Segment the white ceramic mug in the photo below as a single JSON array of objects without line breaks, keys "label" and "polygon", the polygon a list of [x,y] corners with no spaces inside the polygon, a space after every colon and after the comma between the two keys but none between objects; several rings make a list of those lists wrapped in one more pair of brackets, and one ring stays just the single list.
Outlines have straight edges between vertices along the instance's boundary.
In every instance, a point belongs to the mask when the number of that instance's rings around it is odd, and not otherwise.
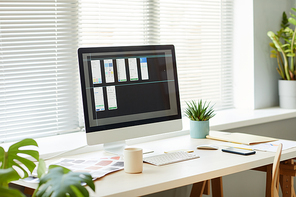
[{"label": "white ceramic mug", "polygon": [[124,151],[124,171],[127,173],[141,173],[143,170],[143,152],[141,148],[125,148]]}]

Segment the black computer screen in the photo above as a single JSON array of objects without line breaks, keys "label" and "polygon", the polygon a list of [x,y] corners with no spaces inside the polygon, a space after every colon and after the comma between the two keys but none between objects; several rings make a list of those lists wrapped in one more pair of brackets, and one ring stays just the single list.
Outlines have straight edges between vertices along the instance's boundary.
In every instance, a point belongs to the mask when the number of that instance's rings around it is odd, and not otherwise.
[{"label": "black computer screen", "polygon": [[170,120],[181,117],[177,75],[174,47],[173,45],[154,45],[152,46],[137,46],[115,47],[80,48],[78,52],[82,91],[86,131],[88,132],[104,130]]}]

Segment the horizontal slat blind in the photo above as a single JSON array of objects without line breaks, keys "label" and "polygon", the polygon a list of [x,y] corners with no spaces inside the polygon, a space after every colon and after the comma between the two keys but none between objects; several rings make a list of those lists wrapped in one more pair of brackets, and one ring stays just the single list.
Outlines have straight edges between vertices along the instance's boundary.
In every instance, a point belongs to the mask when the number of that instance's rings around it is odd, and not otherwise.
[{"label": "horizontal slat blind", "polygon": [[160,1],[159,12],[159,30],[160,44],[173,43],[176,48],[176,54],[178,63],[179,81],[181,94],[182,106],[185,107],[185,101],[201,99],[210,101],[215,105],[215,109],[220,109],[231,108],[233,104],[232,97],[232,82],[231,47],[232,43],[231,39],[232,25],[232,0],[210,0],[204,1],[192,0],[188,1],[168,0],[164,1]]},{"label": "horizontal slat blind", "polygon": [[143,45],[154,44],[174,44],[176,48],[178,72],[182,103],[192,99],[204,99],[216,104],[215,109],[232,108],[232,61],[231,57],[232,31],[232,0],[187,0],[183,1],[173,0],[45,0],[23,0],[9,1],[1,0],[0,6],[0,141],[9,141],[27,137],[34,137],[58,134],[78,130],[81,110],[80,103],[77,58],[77,48],[83,46]]},{"label": "horizontal slat blind", "polygon": [[7,141],[16,140],[27,137],[37,137],[58,134],[77,130],[79,126],[78,121],[78,77],[76,52],[77,48],[77,5],[74,0],[62,0],[26,1],[22,0],[16,1],[10,1],[0,0],[0,126],[0,141]]},{"label": "horizontal slat blind", "polygon": [[176,48],[178,70],[182,104],[183,109],[185,106],[185,101],[201,99],[210,101],[215,105],[215,109],[224,109],[233,107],[232,92],[232,66],[231,62],[232,28],[232,0],[187,0],[183,1],[177,0],[129,0],[125,1],[117,0],[80,0],[79,12],[80,16],[80,45],[85,46],[138,45],[145,44],[174,44]]},{"label": "horizontal slat blind", "polygon": [[145,21],[146,14],[145,5],[145,0],[79,0],[79,35],[80,46],[101,46],[124,45],[133,45],[146,44],[145,39],[146,34],[145,29],[146,24]]}]

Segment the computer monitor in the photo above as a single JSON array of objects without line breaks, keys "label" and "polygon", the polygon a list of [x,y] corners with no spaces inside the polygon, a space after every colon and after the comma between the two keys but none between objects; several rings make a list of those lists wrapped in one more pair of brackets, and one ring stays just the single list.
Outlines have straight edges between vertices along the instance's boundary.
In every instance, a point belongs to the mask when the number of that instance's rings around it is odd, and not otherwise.
[{"label": "computer monitor", "polygon": [[78,55],[84,114],[85,127],[87,140],[88,145],[103,144],[106,149],[109,143],[112,150],[114,144],[121,152],[123,145],[116,146],[118,141],[123,141],[127,139],[142,137],[180,130],[182,129],[181,113],[179,95],[177,72],[174,45],[150,45],[148,46],[126,46],[110,47],[78,48]]}]

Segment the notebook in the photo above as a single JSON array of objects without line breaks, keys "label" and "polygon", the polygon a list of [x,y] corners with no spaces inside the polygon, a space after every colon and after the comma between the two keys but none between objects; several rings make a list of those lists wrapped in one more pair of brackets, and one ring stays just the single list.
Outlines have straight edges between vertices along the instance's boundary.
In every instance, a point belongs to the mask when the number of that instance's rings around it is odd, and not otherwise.
[{"label": "notebook", "polygon": [[268,137],[255,135],[251,134],[241,133],[236,133],[216,131],[211,131],[209,135],[206,136],[206,138],[216,140],[229,142],[242,144],[251,145],[257,144],[274,141],[278,140],[279,139]]}]

